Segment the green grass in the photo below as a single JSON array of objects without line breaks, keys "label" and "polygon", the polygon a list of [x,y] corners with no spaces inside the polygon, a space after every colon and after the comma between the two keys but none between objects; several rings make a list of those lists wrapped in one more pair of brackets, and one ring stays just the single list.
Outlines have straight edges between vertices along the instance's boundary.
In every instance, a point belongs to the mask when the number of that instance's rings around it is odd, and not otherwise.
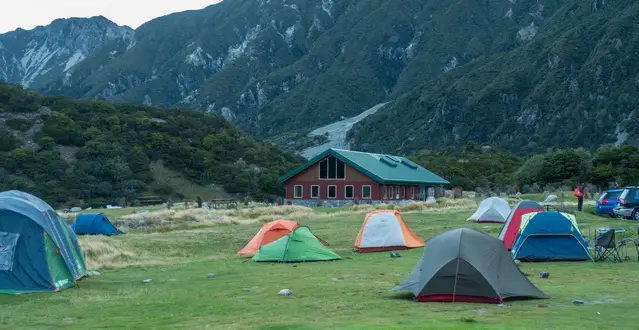
[{"label": "green grass", "polygon": [[[337,261],[300,264],[295,268],[288,264],[256,264],[234,255],[255,233],[261,225],[232,225],[159,233],[132,233],[109,239],[119,241],[129,250],[167,260],[166,265],[102,270],[101,276],[80,281],[79,287],[58,293],[15,296],[0,296],[0,328],[22,329],[45,328],[104,328],[323,329],[401,328],[406,329],[510,329],[514,328],[543,329],[612,329],[635,328],[639,318],[632,310],[639,300],[635,293],[639,280],[639,268],[634,251],[628,251],[633,260],[621,264],[581,262],[543,263],[523,263],[522,270],[530,274],[530,279],[553,299],[506,302],[505,306],[459,303],[413,303],[409,295],[389,291],[409,273],[421,255],[421,249],[401,252],[402,258],[389,260],[388,253],[359,254],[352,252],[353,243],[363,219],[363,214],[337,215],[333,218],[325,216],[304,222],[319,236],[328,241],[333,250],[345,259]],[[408,213],[403,216],[415,232],[424,239],[447,230],[465,226],[497,234],[501,226],[469,223],[464,221],[470,213],[466,211],[446,214],[426,213]],[[589,213],[578,213],[581,231],[603,225],[623,227],[636,233],[637,223],[596,216]],[[292,297],[276,297],[277,292],[285,287],[295,292]],[[541,270],[550,272],[550,279],[537,278]],[[585,305],[572,305],[575,299],[585,300]],[[207,279],[207,273],[216,273],[215,279]],[[154,281],[148,285],[141,282],[151,277]],[[543,302],[549,306],[545,308],[536,307]]]}]

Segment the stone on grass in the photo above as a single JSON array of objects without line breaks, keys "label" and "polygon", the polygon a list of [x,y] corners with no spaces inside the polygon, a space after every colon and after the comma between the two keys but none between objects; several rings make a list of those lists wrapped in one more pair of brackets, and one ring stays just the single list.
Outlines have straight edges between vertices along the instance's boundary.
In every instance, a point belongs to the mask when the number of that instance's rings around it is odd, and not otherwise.
[{"label": "stone on grass", "polygon": [[94,271],[90,271],[86,274],[91,277],[94,276],[100,276],[101,274],[100,272]]},{"label": "stone on grass", "polygon": [[151,283],[152,281],[152,279],[147,279],[143,280],[143,283]]},{"label": "stone on grass", "polygon": [[515,260],[514,261],[518,268],[519,267],[521,266],[521,261],[517,259]]},{"label": "stone on grass", "polygon": [[293,295],[293,292],[289,289],[282,289],[282,291],[281,289],[277,295],[280,296],[289,296]]},{"label": "stone on grass", "polygon": [[399,253],[391,252],[390,253],[390,259],[394,258],[398,258],[401,257]]},{"label": "stone on grass", "polygon": [[297,267],[297,264],[293,264],[293,267]]},{"label": "stone on grass", "polygon": [[584,301],[582,300],[575,300],[574,299],[573,304],[579,305],[584,304]]},{"label": "stone on grass", "polygon": [[540,274],[540,278],[549,278],[550,275],[549,272],[541,272]]},{"label": "stone on grass", "polygon": [[537,307],[547,307],[547,304],[543,303],[539,303],[538,302]]},{"label": "stone on grass", "polygon": [[210,273],[209,275],[208,273],[208,278],[211,279],[215,278],[215,274],[214,273]]}]

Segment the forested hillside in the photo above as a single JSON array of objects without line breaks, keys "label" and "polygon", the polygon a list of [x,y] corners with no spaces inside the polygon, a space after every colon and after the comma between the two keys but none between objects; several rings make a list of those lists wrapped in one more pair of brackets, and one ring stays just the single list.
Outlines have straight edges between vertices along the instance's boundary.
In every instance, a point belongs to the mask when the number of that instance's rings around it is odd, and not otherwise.
[{"label": "forested hillside", "polygon": [[282,194],[281,187],[277,185],[277,178],[296,164],[295,158],[274,148],[255,141],[232,127],[229,123],[219,116],[186,109],[163,109],[138,105],[118,104],[101,101],[76,101],[66,97],[46,97],[14,85],[0,84],[0,190],[19,189],[34,193],[55,204],[63,204],[81,199],[114,202],[121,198],[133,201],[141,194],[148,193],[179,199],[178,188],[169,184],[159,185],[155,181],[149,165],[160,162],[164,166],[203,186],[214,184],[221,187],[229,194],[246,193],[258,198]]},{"label": "forested hillside", "polygon": [[413,153],[422,150],[435,150],[445,146],[460,146],[469,141],[477,141],[513,151],[521,155],[544,151],[548,147],[584,147],[592,152],[602,145],[639,145],[639,114],[637,110],[639,85],[639,2],[629,0],[599,1],[564,0],[556,12],[548,16],[544,15],[543,27],[533,29],[536,35],[523,45],[511,51],[475,60],[434,80],[422,84],[353,128],[351,139],[355,148],[367,150],[395,150],[401,153]]},{"label": "forested hillside", "polygon": [[420,153],[410,158],[416,162],[450,181],[452,187],[461,187],[466,190],[475,190],[479,192],[513,192],[512,188],[516,186],[523,192],[532,193],[540,193],[544,191],[555,191],[564,186],[571,189],[581,182],[592,184],[601,189],[605,189],[615,182],[621,185],[639,185],[639,148],[630,146],[603,148],[594,153],[582,148],[550,149],[545,152],[522,158],[509,152],[470,142],[458,148],[447,148],[441,151]]}]

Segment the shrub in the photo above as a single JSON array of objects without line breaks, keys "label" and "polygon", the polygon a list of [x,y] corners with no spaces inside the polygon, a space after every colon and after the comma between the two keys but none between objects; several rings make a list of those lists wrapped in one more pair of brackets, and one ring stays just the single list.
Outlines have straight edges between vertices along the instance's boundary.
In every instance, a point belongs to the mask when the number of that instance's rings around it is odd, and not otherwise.
[{"label": "shrub", "polygon": [[32,120],[21,118],[13,118],[11,119],[7,119],[5,122],[6,126],[14,130],[17,130],[23,132],[27,131],[34,126],[34,121]]}]

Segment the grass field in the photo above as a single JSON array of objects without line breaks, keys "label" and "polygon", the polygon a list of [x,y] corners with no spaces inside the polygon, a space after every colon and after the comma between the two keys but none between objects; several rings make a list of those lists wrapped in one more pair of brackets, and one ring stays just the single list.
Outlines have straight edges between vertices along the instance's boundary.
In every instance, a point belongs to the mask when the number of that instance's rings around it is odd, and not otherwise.
[{"label": "grass field", "polygon": [[[110,265],[101,267],[101,276],[85,279],[75,288],[58,293],[14,296],[0,296],[0,328],[21,329],[71,328],[80,329],[94,328],[285,329],[357,329],[380,328],[425,329],[634,329],[639,323],[639,316],[632,311],[639,300],[635,290],[639,283],[639,266],[634,249],[627,251],[632,260],[620,264],[584,262],[542,263],[523,263],[522,269],[536,285],[553,299],[505,302],[505,306],[462,303],[415,303],[409,295],[389,291],[407,276],[421,255],[421,249],[400,252],[401,258],[390,260],[387,253],[357,254],[352,251],[353,243],[361,225],[364,213],[350,212],[327,213],[320,209],[316,215],[301,221],[329,243],[331,249],[342,256],[344,260],[302,264],[256,264],[239,257],[235,254],[257,231],[262,223],[212,225],[162,232],[131,232],[119,237],[82,237],[88,258]],[[473,209],[436,212],[406,212],[404,217],[415,233],[425,239],[447,230],[464,226],[497,234],[501,226],[464,222]],[[576,214],[582,231],[600,226],[618,226],[636,233],[638,223],[601,217],[585,212]],[[295,293],[289,297],[277,297],[277,291],[289,288]],[[550,271],[550,279],[539,279],[540,271]],[[573,305],[575,299],[585,300],[585,305]],[[215,273],[215,279],[206,278],[208,273]],[[537,307],[537,303],[545,303],[548,307]],[[141,283],[151,277],[152,283]]]}]

